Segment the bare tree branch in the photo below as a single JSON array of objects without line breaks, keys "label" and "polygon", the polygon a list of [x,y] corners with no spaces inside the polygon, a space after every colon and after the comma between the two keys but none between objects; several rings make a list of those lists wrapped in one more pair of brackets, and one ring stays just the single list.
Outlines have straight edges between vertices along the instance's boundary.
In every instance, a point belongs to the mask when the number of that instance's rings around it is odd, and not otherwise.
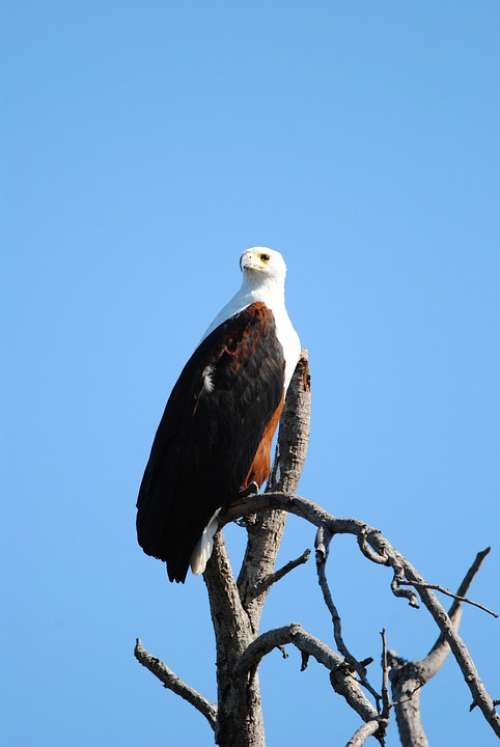
[{"label": "bare tree branch", "polygon": [[[428,682],[441,668],[450,650],[448,643],[445,637],[441,634],[425,658],[420,661],[407,661],[397,656],[394,652],[390,653],[391,670],[390,675],[396,718],[403,747],[428,747],[428,742],[421,719],[420,704],[420,688]],[[457,595],[449,610],[448,615],[455,629],[458,630],[463,610],[457,597],[463,597],[467,592],[484,559],[489,552],[489,547],[477,554],[475,559],[465,576],[457,591]]]},{"label": "bare tree branch", "polygon": [[359,682],[352,673],[350,666],[340,666],[330,672],[330,680],[332,687],[336,693],[343,696],[350,707],[366,722],[379,718],[378,711],[367,698],[362,689]]},{"label": "bare tree branch", "polygon": [[215,730],[217,723],[217,706],[211,703],[202,695],[183,681],[170,669],[160,660],[148,653],[139,639],[136,639],[136,644],[134,650],[135,658],[145,667],[150,671],[163,683],[164,687],[170,690],[188,702],[198,710],[208,721],[212,729]]},{"label": "bare tree branch", "polygon": [[409,605],[415,608],[419,608],[419,603],[418,598],[414,591],[409,589],[402,589],[400,584],[404,583],[404,579],[401,578],[399,570],[395,569],[394,575],[390,585],[391,586],[391,590],[396,597],[404,598],[408,599]]},{"label": "bare tree branch", "polygon": [[485,718],[492,728],[497,736],[500,736],[500,717],[496,712],[492,697],[486,689],[480,677],[474,662],[465,644],[459,634],[455,632],[454,627],[444,609],[431,591],[426,589],[419,589],[421,598],[448,642],[452,652],[461,670],[467,685],[472,693],[473,699],[477,703]]},{"label": "bare tree branch", "polygon": [[346,747],[362,747],[370,736],[375,736],[379,730],[381,725],[381,719],[377,720],[372,720],[365,723],[359,728],[351,738],[346,745]]},{"label": "bare tree branch", "polygon": [[[326,605],[330,613],[332,621],[335,642],[339,651],[355,668],[360,669],[359,663],[349,650],[343,640],[341,619],[334,603],[325,572],[327,559],[329,551],[329,546],[332,536],[330,532],[326,531],[324,527],[320,527],[317,532],[315,544],[316,546],[316,561],[318,580],[323,596]],[[363,670],[363,677],[365,673]]]},{"label": "bare tree branch", "polygon": [[387,555],[379,555],[367,542],[366,535],[367,537],[368,527],[365,527],[357,536],[358,545],[362,553],[370,560],[375,563],[385,565],[389,565],[389,561]]},{"label": "bare tree branch", "polygon": [[247,598],[249,599],[253,597],[258,596],[270,588],[269,587],[277,582],[297,567],[306,563],[310,556],[310,549],[305,549],[303,553],[298,557],[290,561],[281,568],[265,577],[258,583],[252,594],[248,593]]},{"label": "bare tree branch", "polygon": [[[223,521],[233,520],[250,512],[278,509],[286,510],[304,518],[317,527],[324,525],[331,533],[351,534],[358,537],[361,533],[377,555],[388,559],[388,564],[394,568],[396,583],[403,579],[425,585],[425,580],[408,560],[391,545],[381,532],[356,519],[340,519],[334,517],[316,504],[301,497],[277,493],[269,493],[254,497],[237,502],[224,513]],[[452,621],[432,591],[424,586],[417,586],[420,597],[448,642],[473,697],[473,701],[477,703],[485,718],[496,734],[500,737],[500,716],[496,713],[492,698],[482,682],[476,667],[468,650],[460,636],[455,632]]]},{"label": "bare tree branch", "polygon": [[380,699],[380,695],[371,685],[367,679],[366,672],[366,662],[371,663],[372,659],[366,659],[364,665],[354,657],[344,642],[342,631],[342,622],[336,606],[333,599],[326,575],[326,563],[328,558],[330,543],[332,539],[332,534],[322,526],[318,528],[315,541],[316,553],[316,564],[318,580],[323,596],[324,601],[331,615],[334,637],[338,650],[352,666],[359,676],[362,683],[375,698],[378,705]]},{"label": "bare tree branch", "polygon": [[[366,721],[378,718],[378,712],[363,692],[358,681],[353,675],[350,667],[339,654],[335,652],[322,641],[316,638],[306,631],[298,624],[292,624],[268,631],[262,634],[250,644],[239,660],[234,672],[235,676],[245,673],[252,675],[263,657],[275,648],[280,648],[288,643],[292,644],[304,654],[314,658],[331,672],[330,679],[334,690],[343,696],[351,707]],[[302,670],[306,667],[302,659]]]},{"label": "bare tree branch", "polygon": [[499,615],[482,604],[475,602],[461,595],[455,594],[451,592],[443,586],[426,582],[422,583],[415,581],[400,581],[400,585],[411,585],[417,588],[423,588],[435,590],[448,596],[453,598],[459,602],[465,603],[478,608],[486,612],[495,618],[499,618]]},{"label": "bare tree branch", "polygon": [[270,630],[262,634],[251,643],[241,657],[235,669],[236,674],[247,672],[257,667],[263,657],[275,648],[279,648],[287,644],[294,644],[298,649],[311,655],[328,669],[343,665],[344,659],[330,648],[326,644],[305,631],[299,623],[293,623],[283,627]]},{"label": "bare tree branch", "polygon": [[[448,612],[448,615],[456,631],[458,631],[462,615],[463,609],[460,603],[470,587],[475,576],[478,572],[484,560],[492,549],[488,547],[478,553],[457,590],[457,594]],[[421,672],[425,682],[432,678],[439,670],[444,662],[449,652],[449,646],[443,634],[440,634],[433,646],[425,658],[415,664]]]}]

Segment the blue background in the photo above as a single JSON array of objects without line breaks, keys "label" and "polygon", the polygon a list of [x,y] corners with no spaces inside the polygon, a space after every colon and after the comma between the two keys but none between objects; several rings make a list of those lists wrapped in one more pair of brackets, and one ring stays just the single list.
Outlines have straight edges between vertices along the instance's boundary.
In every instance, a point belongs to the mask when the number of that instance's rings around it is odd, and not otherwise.
[{"label": "blue background", "polygon": [[[479,548],[495,545],[469,596],[499,608],[498,514],[500,193],[499,8],[498,2],[235,2],[7,2],[2,9],[2,267],[3,428],[2,600],[3,738],[9,746],[212,744],[212,736],[203,718],[136,664],[131,654],[135,637],[207,697],[215,699],[213,639],[203,581],[192,577],[184,587],[168,585],[162,565],[143,555],[135,543],[135,497],[154,432],[173,382],[210,320],[239,285],[238,255],[249,245],[264,244],[283,251],[289,267],[287,306],[311,358],[314,403],[310,452],[299,491],[339,515],[359,517],[380,527],[430,580],[455,588]],[[379,629],[387,627],[390,646],[408,658],[422,657],[436,638],[435,626],[426,611],[416,611],[390,595],[388,570],[368,564],[349,537],[334,544],[329,573],[349,646],[360,658],[380,653]],[[326,672],[313,662],[303,675],[294,651],[285,662],[276,651],[265,660],[261,675],[269,745],[344,745],[360,721],[331,691]],[[424,721],[432,744],[492,746],[497,741],[477,709],[469,715],[470,694],[451,660],[422,693]],[[271,591],[263,628],[297,621],[330,643],[331,629],[310,562]],[[498,698],[498,622],[468,607],[462,630],[488,688]],[[279,559],[282,563],[312,544],[314,532],[293,518]],[[235,566],[242,552],[243,530],[231,526],[227,532]],[[387,744],[399,744],[393,724]],[[378,685],[378,665],[370,673]]]}]

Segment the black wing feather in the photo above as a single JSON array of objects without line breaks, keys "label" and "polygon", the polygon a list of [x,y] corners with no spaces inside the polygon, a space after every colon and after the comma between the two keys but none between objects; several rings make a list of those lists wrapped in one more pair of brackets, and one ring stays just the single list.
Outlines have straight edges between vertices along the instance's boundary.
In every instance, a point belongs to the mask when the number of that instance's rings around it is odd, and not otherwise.
[{"label": "black wing feather", "polygon": [[[282,348],[277,338],[273,313],[263,304],[256,302],[223,323],[204,339],[185,366],[170,396],[156,434],[139,492],[137,523],[138,541],[146,553],[166,561],[170,580],[184,581],[195,544],[215,511],[235,499],[249,470],[266,426],[282,400],[284,383],[284,358]],[[209,370],[212,387],[204,387],[204,373]]]}]

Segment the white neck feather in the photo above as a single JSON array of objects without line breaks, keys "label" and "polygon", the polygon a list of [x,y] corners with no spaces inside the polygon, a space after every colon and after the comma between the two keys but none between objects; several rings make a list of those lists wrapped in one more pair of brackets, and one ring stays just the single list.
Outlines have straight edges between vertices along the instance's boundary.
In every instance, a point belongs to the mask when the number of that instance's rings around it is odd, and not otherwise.
[{"label": "white neck feather", "polygon": [[251,273],[244,273],[241,287],[225,306],[220,311],[210,325],[203,337],[207,337],[210,333],[226,320],[238,313],[251,304],[258,302],[262,302],[276,314],[284,311],[286,315],[284,291],[284,282],[270,277],[263,277],[260,273],[255,272]]}]

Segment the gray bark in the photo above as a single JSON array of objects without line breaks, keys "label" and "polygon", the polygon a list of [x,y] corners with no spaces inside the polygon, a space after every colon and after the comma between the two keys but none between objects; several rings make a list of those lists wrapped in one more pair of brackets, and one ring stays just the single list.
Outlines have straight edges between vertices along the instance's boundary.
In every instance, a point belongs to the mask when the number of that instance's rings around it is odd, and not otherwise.
[{"label": "gray bark", "polygon": [[218,532],[215,539],[213,553],[204,576],[208,592],[216,642],[217,668],[218,714],[215,741],[222,747],[233,745],[240,747],[261,747],[265,744],[258,676],[256,672],[249,673],[248,677],[235,677],[235,669],[239,660],[253,640],[253,631],[247,614],[242,605],[227,553],[222,533]]},{"label": "gray bark", "polygon": [[365,723],[357,730],[345,747],[360,747],[365,744],[366,740],[371,736],[375,736],[380,727],[380,722],[377,720],[373,720]]}]

